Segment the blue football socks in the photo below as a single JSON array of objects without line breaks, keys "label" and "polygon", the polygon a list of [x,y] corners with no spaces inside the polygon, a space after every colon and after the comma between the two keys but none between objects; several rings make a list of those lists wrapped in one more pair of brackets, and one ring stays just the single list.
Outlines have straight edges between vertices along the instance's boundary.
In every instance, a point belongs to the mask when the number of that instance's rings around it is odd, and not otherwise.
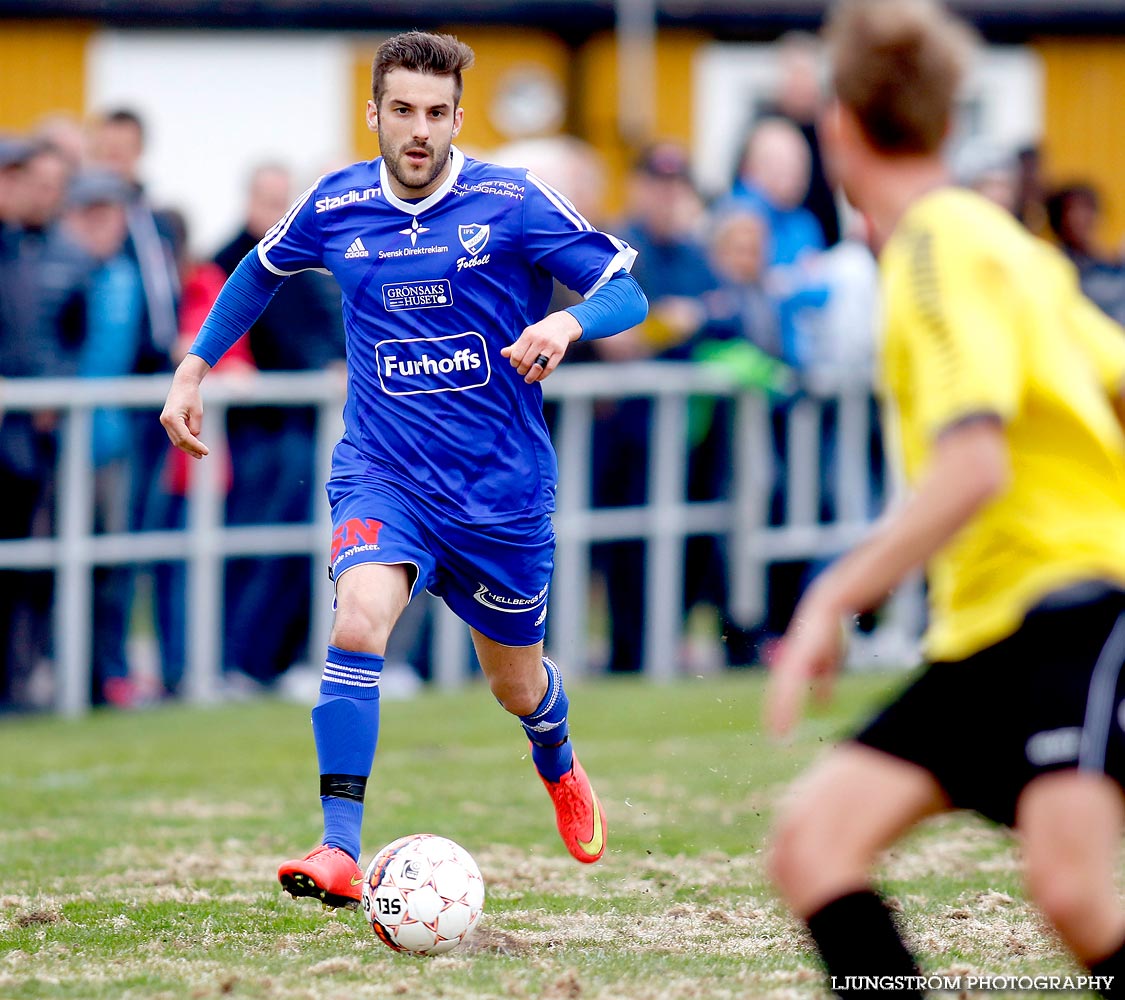
[{"label": "blue football socks", "polygon": [[321,799],[324,818],[324,843],[342,849],[358,861],[365,789],[371,770],[378,737],[379,719],[379,679],[384,659],[380,655],[348,651],[329,646],[320,687],[320,697],[312,712],[312,723],[321,779]]},{"label": "blue football socks", "polygon": [[539,705],[531,714],[519,717],[532,746],[533,761],[540,775],[550,781],[557,781],[572,769],[573,763],[573,752],[569,739],[567,717],[569,704],[558,667],[547,657],[542,658],[548,681],[547,691]]}]

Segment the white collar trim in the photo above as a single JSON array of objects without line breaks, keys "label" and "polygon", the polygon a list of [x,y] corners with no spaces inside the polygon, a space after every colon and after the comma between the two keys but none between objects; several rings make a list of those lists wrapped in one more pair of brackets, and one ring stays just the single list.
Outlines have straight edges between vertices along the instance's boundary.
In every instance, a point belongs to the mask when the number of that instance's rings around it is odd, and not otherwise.
[{"label": "white collar trim", "polygon": [[449,192],[458,178],[465,161],[464,154],[454,146],[451,149],[450,169],[441,186],[424,199],[418,202],[405,201],[397,197],[391,189],[385,160],[380,158],[380,184],[384,198],[389,204],[410,215],[416,216],[440,202]]}]

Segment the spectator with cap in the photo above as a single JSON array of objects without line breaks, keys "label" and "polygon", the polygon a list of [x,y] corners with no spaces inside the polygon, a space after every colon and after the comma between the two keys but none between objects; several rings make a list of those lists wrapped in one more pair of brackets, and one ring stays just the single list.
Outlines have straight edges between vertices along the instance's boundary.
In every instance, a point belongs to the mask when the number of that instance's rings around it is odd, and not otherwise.
[{"label": "spectator with cap", "polygon": [[[179,288],[170,229],[165,214],[153,207],[141,173],[147,138],[145,123],[136,111],[123,107],[110,110],[95,119],[90,132],[89,161],[93,167],[114,173],[125,182],[130,196],[124,205],[128,232],[125,250],[135,263],[141,282],[143,311],[139,345],[131,373],[146,374],[170,371],[178,330],[177,316]],[[130,501],[130,527],[134,530],[171,530],[172,507],[162,475],[139,475],[132,478]],[[136,467],[149,470],[163,468],[169,449],[167,438],[151,410],[133,410],[131,417]],[[161,583],[153,579],[154,599],[157,605],[167,605],[174,597],[160,591]]]},{"label": "spectator with cap", "polygon": [[[92,166],[114,172],[128,186],[129,198],[125,206],[128,234],[126,251],[136,263],[142,285],[144,311],[140,345],[132,371],[139,374],[172,371],[172,352],[178,332],[177,311],[179,288],[170,235],[164,215],[152,206],[140,173],[146,139],[145,125],[136,111],[120,107],[97,118],[90,135],[89,158]],[[135,529],[167,529],[173,526],[158,519],[169,509],[160,476],[135,477],[130,502],[130,525]],[[168,448],[166,436],[150,411],[136,410],[133,415],[135,446],[140,466],[151,469],[163,466]]]},{"label": "spectator with cap", "polygon": [[170,237],[164,218],[151,205],[139,173],[145,146],[145,129],[141,117],[133,110],[122,108],[107,113],[94,124],[90,144],[90,160],[93,165],[114,172],[128,185],[130,197],[125,207],[128,227],[128,251],[137,264],[143,286],[145,313],[144,339],[136,366],[139,373],[171,370],[170,357],[178,332],[176,313],[178,284]]},{"label": "spectator with cap", "polygon": [[[74,353],[82,337],[83,284],[90,265],[87,256],[75,247],[63,247],[58,237],[58,218],[71,168],[70,161],[51,145],[7,136],[0,146],[0,377],[29,377],[72,374]],[[19,538],[50,533],[50,497],[55,473],[55,413],[4,413],[0,433],[0,486],[4,500],[3,537]],[[47,651],[53,574],[43,571],[0,571],[0,628],[3,634],[0,671],[0,705],[27,707],[28,683],[37,662]]]},{"label": "spectator with cap", "polygon": [[[144,307],[143,288],[139,267],[126,249],[128,232],[127,211],[131,190],[119,175],[102,169],[77,173],[69,189],[61,236],[89,255],[92,265],[86,280],[85,309],[85,334],[77,356],[76,375],[89,378],[120,376],[131,373],[142,346]],[[92,620],[93,703],[133,708],[140,701],[138,689],[131,676],[126,652],[134,572],[127,566],[101,566],[94,569]],[[134,475],[147,475],[147,468],[135,466],[131,417],[125,408],[102,407],[93,411],[91,456],[94,470],[94,531],[116,533],[128,531],[131,482]]]},{"label": "spectator with cap", "polygon": [[17,221],[26,234],[45,241],[51,227],[58,219],[62,210],[69,182],[76,166],[61,149],[47,142],[39,141],[34,143],[24,163],[18,192]]}]

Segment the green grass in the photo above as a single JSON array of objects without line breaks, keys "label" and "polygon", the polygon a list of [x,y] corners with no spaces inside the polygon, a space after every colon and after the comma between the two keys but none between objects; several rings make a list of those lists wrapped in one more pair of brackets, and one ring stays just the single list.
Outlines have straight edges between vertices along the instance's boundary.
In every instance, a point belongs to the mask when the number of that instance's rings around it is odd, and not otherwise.
[{"label": "green grass", "polygon": [[[630,678],[573,686],[571,731],[608,811],[611,840],[603,863],[585,868],[569,860],[555,834],[548,801],[533,774],[520,731],[481,687],[385,704],[375,774],[369,787],[364,857],[404,833],[430,831],[456,839],[476,856],[487,885],[485,916],[472,940],[438,960],[395,955],[377,942],[358,913],[330,912],[283,895],[274,881],[275,864],[314,845],[321,827],[308,707],[279,702],[209,708],[171,706],[134,714],[99,713],[73,723],[47,717],[0,721],[0,997],[7,998],[410,998],[582,998],[586,1000],[823,996],[816,961],[763,878],[762,847],[780,793],[823,747],[887,693],[901,677],[846,677],[835,703],[807,721],[794,744],[778,748],[759,729],[762,678],[749,672],[652,687]],[[928,825],[886,858],[881,885],[903,908],[904,925],[927,971],[1014,974],[1074,972],[1025,902],[1010,841],[977,820],[953,816]]]}]

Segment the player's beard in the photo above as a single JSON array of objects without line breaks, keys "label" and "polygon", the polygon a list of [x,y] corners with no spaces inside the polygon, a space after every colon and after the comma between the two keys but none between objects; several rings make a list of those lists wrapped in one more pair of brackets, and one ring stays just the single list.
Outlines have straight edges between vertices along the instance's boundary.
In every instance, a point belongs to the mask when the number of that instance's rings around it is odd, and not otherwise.
[{"label": "player's beard", "polygon": [[[380,150],[388,170],[394,179],[405,188],[422,190],[432,184],[447,166],[450,156],[451,140],[441,145],[420,144],[416,142],[409,142],[402,144],[397,153],[393,151],[393,145],[380,128],[377,132]],[[403,166],[406,150],[424,148],[432,157],[430,168],[420,181],[416,173],[412,177],[406,173]]]}]

